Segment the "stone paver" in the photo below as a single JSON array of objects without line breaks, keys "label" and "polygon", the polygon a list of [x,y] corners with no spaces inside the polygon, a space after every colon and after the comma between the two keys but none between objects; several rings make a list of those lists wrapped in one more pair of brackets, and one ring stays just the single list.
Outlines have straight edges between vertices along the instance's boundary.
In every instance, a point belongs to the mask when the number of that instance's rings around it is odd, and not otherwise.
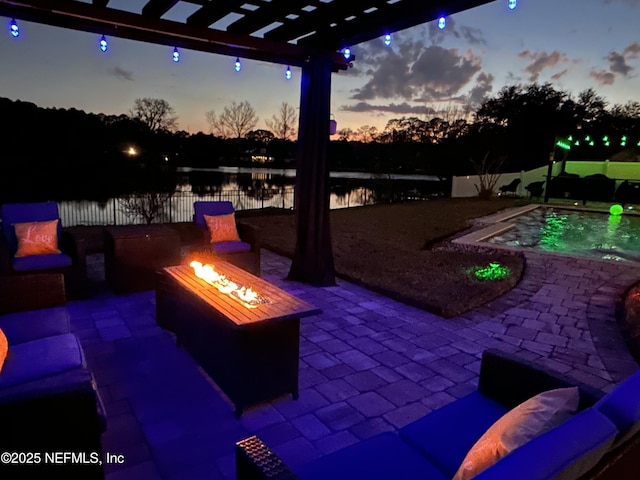
[{"label": "stone paver", "polygon": [[608,389],[638,368],[625,346],[615,322],[614,308],[617,297],[640,277],[637,265],[526,253],[527,267],[519,286],[485,306],[451,319],[444,319],[340,280],[335,287],[314,287],[284,280],[289,268],[289,260],[263,250],[263,278],[323,309],[323,314],[301,320],[299,400],[284,397],[248,410],[238,421],[233,415],[233,406],[183,349],[176,347],[172,335],[156,326],[154,292],[115,296],[104,287],[101,256],[94,256],[91,265],[97,293],[89,300],[68,303],[73,329],[81,340],[108,412],[108,430],[103,436],[104,451],[125,455],[125,465],[107,465],[107,480],[189,478],[235,479],[233,443],[251,434],[258,434],[288,463],[294,467],[382,431],[392,431],[476,389],[481,352],[488,347],[501,348],[598,388]]}]

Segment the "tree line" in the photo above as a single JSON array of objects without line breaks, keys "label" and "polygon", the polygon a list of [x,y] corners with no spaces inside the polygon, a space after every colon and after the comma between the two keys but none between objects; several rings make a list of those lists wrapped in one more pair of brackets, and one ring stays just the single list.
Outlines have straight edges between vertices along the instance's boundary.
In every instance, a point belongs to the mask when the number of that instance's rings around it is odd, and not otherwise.
[{"label": "tree line", "polygon": [[[212,167],[220,165],[249,165],[257,161],[280,167],[293,165],[298,120],[295,108],[284,102],[266,123],[268,129],[255,129],[259,119],[253,107],[246,101],[232,102],[219,112],[212,110],[205,114],[210,132],[191,134],[178,129],[178,118],[173,108],[165,99],[137,98],[130,111],[119,115],[94,114],[75,109],[41,108],[32,103],[0,98],[0,108],[3,113],[3,156],[0,195],[18,196],[36,190],[48,198],[63,191],[80,198],[104,198],[150,188],[170,190],[175,187],[175,175],[171,175],[177,166]],[[343,129],[332,137],[329,147],[329,162],[332,169],[436,174],[444,177],[474,173],[478,160],[498,161],[504,171],[526,170],[546,164],[558,138],[575,138],[568,155],[573,158],[602,160],[624,148],[637,148],[640,141],[640,102],[611,105],[591,88],[574,96],[547,83],[505,86],[473,111],[451,108],[423,117],[403,117],[390,120],[382,131],[366,125],[355,130]]]}]

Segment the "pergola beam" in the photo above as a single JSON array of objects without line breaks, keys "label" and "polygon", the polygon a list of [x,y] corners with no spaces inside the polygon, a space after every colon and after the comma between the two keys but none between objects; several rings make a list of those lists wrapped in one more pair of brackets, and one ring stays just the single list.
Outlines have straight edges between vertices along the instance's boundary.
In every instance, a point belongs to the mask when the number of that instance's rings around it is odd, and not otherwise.
[{"label": "pergola beam", "polygon": [[[206,52],[263,61],[278,64],[302,67],[316,51],[314,47],[302,46],[204,28],[199,28],[169,20],[149,18],[133,13],[107,8],[99,8],[86,3],[69,0],[61,0],[54,2],[43,0],[0,0],[0,15],[45,24],[103,35],[107,35],[145,42]],[[330,53],[335,71],[348,69],[348,61],[336,52]]]},{"label": "pergola beam", "polygon": [[181,0],[149,0],[145,5],[142,10],[142,15],[147,17],[158,18],[162,17],[165,14]]}]

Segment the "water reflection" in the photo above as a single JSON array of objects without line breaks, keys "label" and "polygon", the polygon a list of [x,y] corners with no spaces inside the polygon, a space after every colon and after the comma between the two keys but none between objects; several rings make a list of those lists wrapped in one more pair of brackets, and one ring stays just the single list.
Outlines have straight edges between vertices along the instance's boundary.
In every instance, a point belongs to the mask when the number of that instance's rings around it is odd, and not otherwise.
[{"label": "water reflection", "polygon": [[[295,169],[250,169],[222,167],[217,169],[201,169],[185,168],[177,171],[174,178],[175,190],[166,205],[157,215],[154,221],[191,221],[193,202],[197,200],[225,200],[232,201],[236,210],[268,208],[292,209],[294,205]],[[418,175],[379,175],[356,172],[331,172],[330,177],[330,209],[343,208],[380,203],[387,203],[445,195],[450,189],[449,183],[432,176]],[[91,225],[111,224],[144,223],[142,219],[127,215],[124,201],[112,197],[105,202],[83,201],[59,202],[63,224],[68,226],[84,224]],[[142,198],[150,192],[136,192]]]}]

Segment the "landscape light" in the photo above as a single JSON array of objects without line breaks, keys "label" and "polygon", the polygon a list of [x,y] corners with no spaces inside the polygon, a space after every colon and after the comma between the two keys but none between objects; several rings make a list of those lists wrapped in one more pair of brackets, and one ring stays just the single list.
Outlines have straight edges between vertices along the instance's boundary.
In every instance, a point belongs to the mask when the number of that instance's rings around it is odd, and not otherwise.
[{"label": "landscape light", "polygon": [[178,63],[180,59],[180,55],[179,51],[177,47],[175,47],[173,51],[172,57],[174,62],[177,63]]},{"label": "landscape light", "polygon": [[570,150],[571,148],[571,144],[564,139],[558,139],[556,142],[556,146],[564,150]]},{"label": "landscape light", "polygon": [[438,20],[438,28],[441,30],[445,28],[446,24],[446,20],[444,16],[441,16]]},{"label": "landscape light", "polygon": [[345,59],[349,59],[351,56],[351,51],[349,47],[345,47],[343,51],[343,55]]},{"label": "landscape light", "polygon": [[508,7],[510,10],[514,10],[516,8],[517,4],[517,0],[508,0]]},{"label": "landscape light", "polygon": [[108,48],[107,40],[106,39],[104,35],[101,36],[99,43],[99,47],[102,52],[106,52]]},{"label": "landscape light", "polygon": [[390,34],[386,34],[383,39],[385,45],[388,46],[391,44],[391,36]]},{"label": "landscape light", "polygon": [[506,278],[511,274],[511,270],[507,267],[500,264],[496,262],[490,262],[488,266],[479,266],[473,267],[467,271],[471,274],[477,279],[480,280],[498,280]]},{"label": "landscape light", "polygon": [[285,78],[288,80],[290,80],[292,76],[292,72],[291,71],[290,66],[287,66],[287,68],[285,72]]},{"label": "landscape light", "polygon": [[234,68],[236,72],[240,72],[241,68],[241,65],[239,57],[237,57],[235,61],[235,63]]},{"label": "landscape light", "polygon": [[620,146],[624,147],[626,146],[627,136],[625,135],[623,135],[621,139]]},{"label": "landscape light", "polygon": [[19,27],[15,19],[12,19],[9,24],[9,28],[11,36],[15,38],[19,37],[20,33],[19,31]]},{"label": "landscape light", "polygon": [[624,210],[622,206],[619,204],[615,204],[611,206],[609,210],[610,214],[614,216],[618,216],[622,214]]}]

